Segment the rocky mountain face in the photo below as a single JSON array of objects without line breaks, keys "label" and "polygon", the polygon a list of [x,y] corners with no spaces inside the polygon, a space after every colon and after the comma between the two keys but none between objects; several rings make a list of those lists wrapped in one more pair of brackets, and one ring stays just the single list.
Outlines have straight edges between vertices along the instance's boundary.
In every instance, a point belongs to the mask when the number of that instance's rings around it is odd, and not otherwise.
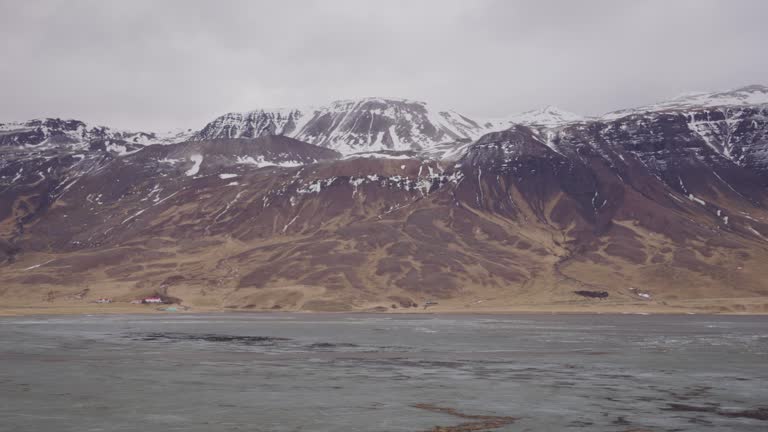
[{"label": "rocky mountain face", "polygon": [[279,135],[290,136],[300,129],[311,115],[309,111],[300,109],[280,109],[278,110],[260,110],[244,113],[229,113],[216,118],[193,136],[194,140],[201,140],[227,138],[257,138],[262,136]]},{"label": "rocky mountain face", "polygon": [[[471,311],[549,305],[629,304],[671,310],[768,311],[768,268],[768,172],[767,105],[748,95],[749,104],[714,103],[712,94],[705,105],[660,105],[599,118],[517,124],[472,138],[477,122],[449,115],[437,118],[405,100],[397,110],[375,99],[336,105],[342,110],[290,111],[216,120],[191,141],[169,145],[147,145],[127,155],[89,147],[4,144],[0,149],[0,254],[0,299],[67,301],[87,289],[90,296],[127,300],[156,293],[192,306],[282,310],[400,309],[430,300],[454,309]],[[393,129],[400,146],[370,137]],[[763,87],[750,87],[732,93],[762,92]],[[462,140],[435,151],[439,141]]]}]

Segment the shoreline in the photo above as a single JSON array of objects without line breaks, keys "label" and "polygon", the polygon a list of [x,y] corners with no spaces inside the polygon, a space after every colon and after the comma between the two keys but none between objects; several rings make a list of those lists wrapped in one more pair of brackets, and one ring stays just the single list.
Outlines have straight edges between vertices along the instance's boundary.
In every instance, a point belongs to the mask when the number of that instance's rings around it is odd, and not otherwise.
[{"label": "shoreline", "polygon": [[365,309],[353,309],[340,311],[318,310],[248,310],[213,307],[191,307],[187,310],[169,311],[157,310],[153,306],[110,304],[80,304],[76,305],[0,305],[0,317],[48,316],[97,315],[156,315],[160,314],[171,315],[240,314],[313,314],[331,315],[338,314],[386,315],[638,315],[642,316],[657,315],[768,316],[768,312],[760,311],[714,311],[692,307],[666,308],[647,308],[630,305],[590,305],[582,307],[574,306],[565,307],[552,305],[466,309],[448,307],[444,308],[434,307],[425,310],[421,308],[410,310],[400,309],[384,311]]}]

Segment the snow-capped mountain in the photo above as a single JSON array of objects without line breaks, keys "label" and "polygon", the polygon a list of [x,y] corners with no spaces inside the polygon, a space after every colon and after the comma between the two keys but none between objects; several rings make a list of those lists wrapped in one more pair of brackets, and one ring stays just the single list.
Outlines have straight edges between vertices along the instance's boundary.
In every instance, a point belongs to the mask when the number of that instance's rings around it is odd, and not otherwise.
[{"label": "snow-capped mountain", "polygon": [[360,98],[362,99],[336,101],[322,107],[269,110],[258,110],[250,112],[225,114],[206,125],[194,139],[248,137],[256,137],[266,135],[283,135],[348,154],[364,151],[392,150],[396,151],[428,149],[442,143],[477,139],[485,130],[478,123],[454,111],[435,109],[426,103],[404,99],[380,98]]},{"label": "snow-capped mountain", "polygon": [[189,130],[172,130],[162,134],[151,132],[121,130],[104,126],[88,124],[80,120],[52,118],[46,118],[20,122],[0,123],[0,146],[15,147],[30,147],[38,149],[57,148],[76,150],[85,150],[93,147],[104,150],[113,151],[119,154],[125,154],[150,144],[161,143],[165,144],[184,141],[190,138],[193,133]]},{"label": "snow-capped mountain", "polygon": [[527,111],[519,114],[497,119],[490,119],[484,122],[484,126],[490,130],[499,130],[508,128],[514,125],[522,125],[552,128],[572,123],[587,121],[592,118],[583,116],[551,106],[544,107],[546,108]]}]

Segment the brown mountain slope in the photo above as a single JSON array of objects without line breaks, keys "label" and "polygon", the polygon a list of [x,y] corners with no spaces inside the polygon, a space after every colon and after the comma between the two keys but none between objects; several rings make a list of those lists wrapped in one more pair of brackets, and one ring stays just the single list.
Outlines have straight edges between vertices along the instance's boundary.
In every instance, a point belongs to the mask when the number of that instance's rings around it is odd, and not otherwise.
[{"label": "brown mountain slope", "polygon": [[[538,131],[522,126],[484,136],[455,164],[411,157],[339,159],[336,153],[283,137],[199,142],[149,147],[129,156],[49,154],[7,160],[0,174],[7,177],[24,169],[15,183],[1,190],[3,235],[0,297],[5,304],[68,303],[108,296],[122,302],[157,293],[197,307],[281,310],[337,310],[403,307],[435,300],[437,310],[496,310],[535,307],[562,309],[600,304],[675,310],[686,306],[708,311],[767,311],[768,216],[760,171],[746,169],[709,151],[695,136],[677,131],[674,123],[663,126],[672,134],[663,140],[668,149],[634,148],[603,133],[575,128],[560,131],[560,142],[554,143]],[[583,133],[599,134],[602,138],[563,144]],[[648,163],[650,155],[658,159],[656,166]],[[654,170],[663,158],[664,170]]]}]

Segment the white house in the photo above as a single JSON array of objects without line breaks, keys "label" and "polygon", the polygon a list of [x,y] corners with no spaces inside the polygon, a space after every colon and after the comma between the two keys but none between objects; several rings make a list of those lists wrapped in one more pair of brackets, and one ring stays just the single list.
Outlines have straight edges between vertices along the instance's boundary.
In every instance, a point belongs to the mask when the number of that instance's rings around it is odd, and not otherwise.
[{"label": "white house", "polygon": [[159,304],[163,303],[163,302],[162,298],[158,297],[148,297],[143,299],[143,303],[152,304]]}]

